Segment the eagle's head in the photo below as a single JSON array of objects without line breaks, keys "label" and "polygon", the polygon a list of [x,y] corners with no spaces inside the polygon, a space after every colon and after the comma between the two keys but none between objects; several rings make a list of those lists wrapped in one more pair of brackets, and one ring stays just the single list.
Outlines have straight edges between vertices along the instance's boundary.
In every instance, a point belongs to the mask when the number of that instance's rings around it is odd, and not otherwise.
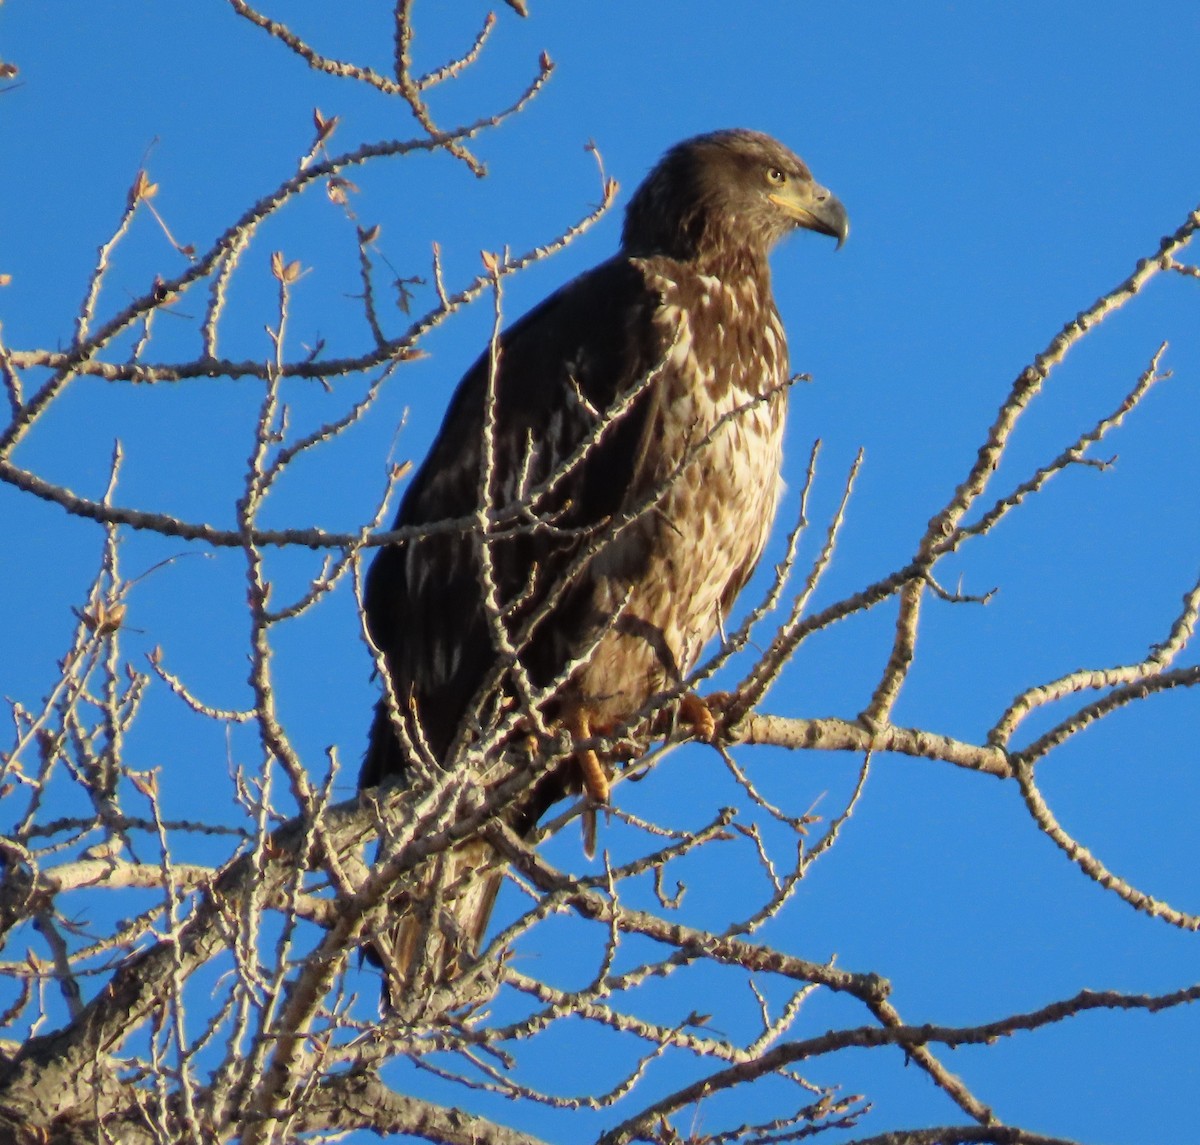
[{"label": "eagle's head", "polygon": [[800,157],[769,136],[742,128],[701,135],[680,143],[668,151],[635,192],[627,209],[622,241],[623,253],[637,257],[660,255],[687,261],[720,262],[724,257],[762,259],[781,237],[799,227],[836,237],[840,246],[848,234],[848,217],[841,201],[814,180]]}]

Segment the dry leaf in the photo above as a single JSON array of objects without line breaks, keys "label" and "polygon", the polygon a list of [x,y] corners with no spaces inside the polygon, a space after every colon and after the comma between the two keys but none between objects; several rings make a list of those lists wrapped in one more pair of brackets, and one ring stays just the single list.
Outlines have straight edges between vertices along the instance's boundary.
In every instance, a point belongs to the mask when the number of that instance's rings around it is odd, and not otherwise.
[{"label": "dry leaf", "polygon": [[339,120],[337,116],[326,118],[318,108],[313,108],[313,120],[317,133],[317,144],[324,143],[337,127]]},{"label": "dry leaf", "polygon": [[339,176],[333,176],[327,182],[327,194],[331,201],[343,206],[348,205],[348,192],[358,192],[359,188],[351,181]]},{"label": "dry leaf", "polygon": [[131,206],[144,199],[152,199],[158,191],[158,184],[152,183],[144,170],[139,170],[129,193],[129,202]]},{"label": "dry leaf", "polygon": [[294,260],[289,263],[285,263],[283,254],[279,251],[274,251],[271,256],[271,270],[274,277],[284,284],[291,284],[299,278],[302,272],[302,267],[299,260]]},{"label": "dry leaf", "polygon": [[119,602],[109,605],[99,600],[92,610],[78,614],[81,620],[90,631],[102,636],[110,634],[118,630],[121,626],[127,611],[126,606]]}]

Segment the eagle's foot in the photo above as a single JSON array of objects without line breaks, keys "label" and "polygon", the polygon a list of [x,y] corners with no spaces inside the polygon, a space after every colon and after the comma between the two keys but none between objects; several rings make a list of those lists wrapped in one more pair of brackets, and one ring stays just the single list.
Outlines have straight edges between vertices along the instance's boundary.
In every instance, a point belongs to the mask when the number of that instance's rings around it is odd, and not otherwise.
[{"label": "eagle's foot", "polygon": [[695,737],[701,741],[711,743],[715,741],[718,729],[718,720],[722,710],[731,697],[727,692],[715,692],[706,697],[701,697],[695,693],[687,692],[681,698],[679,704],[679,716],[682,721],[690,726]]},{"label": "eagle's foot", "polygon": [[596,803],[602,805],[607,804],[611,788],[611,783],[604,767],[595,751],[590,749],[585,749],[576,753],[576,759],[582,776],[584,792]]},{"label": "eagle's foot", "polygon": [[576,757],[583,779],[583,787],[589,801],[582,814],[583,849],[589,859],[594,857],[596,849],[597,827],[597,808],[607,805],[611,786],[608,776],[596,753],[591,748],[577,752]]},{"label": "eagle's foot", "polygon": [[[607,771],[594,749],[586,747],[577,747],[574,754],[581,776],[583,790],[592,801],[602,805],[608,802],[611,786]],[[590,740],[596,733],[590,717],[586,711],[578,709],[568,715],[564,722],[574,741]]]},{"label": "eagle's foot", "polygon": [[[575,759],[581,777],[583,790],[589,801],[582,814],[583,844],[585,853],[590,859],[595,853],[597,826],[596,809],[607,805],[611,789],[611,783],[607,770],[593,748],[576,748]],[[575,710],[565,722],[575,741],[591,739],[594,733],[590,717],[585,711]]]}]

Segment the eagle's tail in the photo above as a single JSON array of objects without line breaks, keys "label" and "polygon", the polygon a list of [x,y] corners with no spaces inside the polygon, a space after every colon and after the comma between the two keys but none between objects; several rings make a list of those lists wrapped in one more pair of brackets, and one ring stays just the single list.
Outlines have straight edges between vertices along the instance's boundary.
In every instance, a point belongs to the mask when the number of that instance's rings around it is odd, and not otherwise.
[{"label": "eagle's tail", "polygon": [[397,895],[387,928],[372,939],[368,957],[383,968],[383,1003],[386,1010],[395,1011],[421,1006],[421,1000],[437,988],[457,980],[476,958],[503,878],[503,867],[490,844],[475,837],[432,859],[427,866],[414,873],[413,882]]}]

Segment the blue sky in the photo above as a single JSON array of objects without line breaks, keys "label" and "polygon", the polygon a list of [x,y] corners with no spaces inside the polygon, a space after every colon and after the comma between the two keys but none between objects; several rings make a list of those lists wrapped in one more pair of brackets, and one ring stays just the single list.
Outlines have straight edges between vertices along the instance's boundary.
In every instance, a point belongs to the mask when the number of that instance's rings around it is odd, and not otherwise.
[{"label": "blue sky", "polygon": [[[420,156],[351,173],[360,221],[382,225],[381,248],[400,275],[428,275],[430,241],[441,242],[449,282],[476,274],[480,249],[529,248],[587,211],[599,193],[590,140],[627,195],[670,143],[716,126],[754,126],[788,142],[847,206],[853,227],[845,249],[803,234],[775,254],[775,288],[796,369],[813,376],[794,393],[787,477],[794,493],[814,437],[824,442],[811,518],[822,531],[858,447],[866,458],[833,566],[816,602],[829,603],[901,564],[970,464],[1014,377],[1071,317],[1125,277],[1200,201],[1200,8],[1177,2],[823,4],[531,3],[528,21],[504,7],[479,66],[431,100],[440,123],[492,114],[525,85],[545,49],[558,66],[529,110],[477,144],[490,176],[480,181],[446,156]],[[311,140],[311,107],[340,117],[337,146],[413,133],[409,119],[379,96],[316,74],[220,4],[9,2],[0,9],[0,55],[22,69],[0,101],[0,274],[0,334],[15,350],[66,342],[99,244],[112,231],[139,165],[161,186],[154,204],[180,241],[203,247],[252,201],[286,177]],[[1165,276],[1072,352],[1023,421],[994,487],[1007,490],[1120,401],[1162,340],[1173,376],[1099,452],[1120,457],[1112,471],[1074,470],[941,570],[947,586],[997,594],[986,607],[927,604],[917,662],[895,720],[977,740],[1018,691],[1071,670],[1134,662],[1162,638],[1200,567],[1194,434],[1200,408],[1200,284]],[[1015,788],[927,761],[881,758],[846,834],[769,936],[797,954],[889,976],[908,1020],[962,1024],[1036,1007],[1085,987],[1157,992],[1195,981],[1196,938],[1140,915],[1084,879],[1031,823]],[[1093,1015],[992,1048],[944,1055],[1004,1120],[1082,1140],[1126,1145],[1188,1139],[1200,1016],[1176,1012],[1151,1018]],[[93,497],[102,490],[115,436],[127,449],[119,501],[229,524],[258,396],[252,385],[226,381],[144,389],[80,383],[17,451],[18,462]],[[1049,759],[1038,775],[1062,822],[1123,877],[1180,908],[1197,910],[1195,698],[1178,693],[1116,715]],[[456,380],[480,350],[490,318],[481,307],[438,331],[354,436],[278,494],[271,523],[355,528],[374,507],[398,421],[410,413],[395,456],[421,458]],[[0,486],[4,532],[0,693],[32,703],[49,685],[99,549],[96,529]],[[264,358],[274,296],[266,261],[275,248],[312,269],[296,291],[293,337],[341,352],[364,343],[351,227],[333,205],[313,194],[267,227],[233,289],[223,346],[228,355]],[[134,645],[163,646],[171,664],[218,704],[246,703],[242,579],[230,554],[196,554],[152,576],[136,599]],[[337,744],[350,793],[374,691],[345,593],[280,643],[280,710],[313,760]],[[784,715],[853,717],[865,704],[890,647],[891,607],[832,630],[805,647],[766,707]],[[223,737],[156,696],[135,749],[181,805],[227,797]],[[871,1095],[878,1111],[862,1130],[962,1120],[919,1072],[872,1052],[821,1062],[820,1077]],[[388,70],[391,37],[387,5],[292,2],[269,9],[327,52]],[[743,755],[765,787],[794,806],[838,806],[854,778],[855,760],[760,751]],[[504,308],[512,317],[616,247],[620,207],[568,251],[510,282]],[[119,256],[100,310],[109,313],[184,262],[143,215]],[[435,66],[470,41],[487,7],[426,2],[415,5],[417,66]],[[131,535],[123,552],[131,576],[185,546]],[[194,353],[194,321],[159,318],[158,355]],[[697,815],[718,802],[697,778],[669,795]],[[296,393],[296,418],[318,421],[335,407],[327,394]],[[838,1003],[818,1001],[805,1016],[810,1033],[847,1019]],[[550,1115],[527,1128],[569,1140]],[[312,569],[280,566],[293,585]],[[695,776],[717,774],[699,755]]]}]

